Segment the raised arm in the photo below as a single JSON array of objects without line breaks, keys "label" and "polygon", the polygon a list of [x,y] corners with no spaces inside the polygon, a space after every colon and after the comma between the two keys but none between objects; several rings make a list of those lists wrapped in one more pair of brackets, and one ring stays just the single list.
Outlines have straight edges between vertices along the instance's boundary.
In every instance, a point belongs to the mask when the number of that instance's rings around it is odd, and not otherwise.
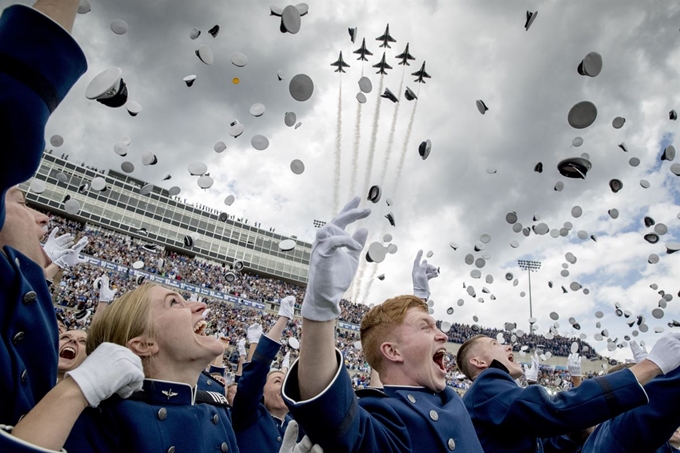
[{"label": "raised arm", "polygon": [[364,228],[357,230],[352,237],[344,230],[348,225],[369,215],[371,209],[358,209],[360,199],[356,197],[346,205],[336,217],[317,232],[311,255],[308,284],[302,306],[303,328],[298,373],[300,396],[303,400],[309,399],[321,393],[329,384],[337,373],[338,365],[335,353],[335,322],[340,313],[339,304],[342,297],[349,287],[357,269],[360,255],[366,241],[368,233]]},{"label": "raised arm", "polygon": [[73,27],[79,3],[79,0],[38,0],[33,7],[49,17],[63,27],[66,31],[71,32]]}]

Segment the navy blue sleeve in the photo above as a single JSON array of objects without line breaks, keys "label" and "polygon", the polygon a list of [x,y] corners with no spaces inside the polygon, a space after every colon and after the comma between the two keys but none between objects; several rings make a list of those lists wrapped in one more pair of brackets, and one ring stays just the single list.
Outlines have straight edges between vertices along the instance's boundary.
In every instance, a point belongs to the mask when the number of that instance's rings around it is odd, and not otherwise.
[{"label": "navy blue sleeve", "polygon": [[649,398],[649,404],[631,410],[601,424],[591,435],[586,444],[587,451],[630,452],[651,452],[662,447],[680,426],[680,411],[677,406],[680,396],[680,367],[663,376],[658,376],[644,386]]},{"label": "navy blue sleeve", "polygon": [[293,364],[284,383],[283,398],[295,419],[314,443],[319,444],[325,453],[342,452],[402,452],[413,451],[408,430],[403,421],[392,407],[376,398],[362,398],[361,406],[352,388],[350,377],[342,363],[342,356],[336,351],[338,359],[338,371],[333,381],[325,391],[311,400],[300,401],[297,375],[298,369],[298,360]]},{"label": "navy blue sleeve", "polygon": [[518,387],[505,371],[493,369],[487,369],[479,375],[475,382],[463,399],[477,429],[478,424],[486,426],[514,430],[520,430],[535,437],[544,438],[557,436],[577,430],[588,428],[647,402],[647,395],[630,370],[624,370],[607,376],[586,380],[576,389],[549,395],[542,386]]},{"label": "navy blue sleeve", "polygon": [[62,27],[38,11],[23,5],[15,5],[6,9],[0,18],[0,134],[2,141],[3,164],[0,168],[0,229],[5,223],[4,195],[9,188],[30,178],[37,169],[44,149],[44,135],[45,125],[50,115],[87,68],[85,56],[76,42]]},{"label": "navy blue sleeve", "polygon": [[232,412],[234,430],[239,431],[247,428],[257,422],[258,418],[262,415],[259,410],[267,378],[271,364],[279,350],[281,345],[277,342],[269,338],[265,334],[261,336],[251,361],[243,366],[243,373],[238,382],[237,392],[234,398]]}]

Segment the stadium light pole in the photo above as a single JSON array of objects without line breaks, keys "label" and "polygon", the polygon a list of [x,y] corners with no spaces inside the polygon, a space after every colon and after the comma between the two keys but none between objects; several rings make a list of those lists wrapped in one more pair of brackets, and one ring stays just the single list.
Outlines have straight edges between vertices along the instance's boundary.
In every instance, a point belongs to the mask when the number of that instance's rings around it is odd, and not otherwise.
[{"label": "stadium light pole", "polygon": [[[530,315],[530,319],[533,319],[532,300],[531,283],[531,279],[530,277],[532,272],[537,272],[540,268],[542,263],[540,261],[522,260],[518,260],[518,264],[521,269],[528,271],[529,281],[529,295]],[[533,334],[533,327],[534,323],[530,321],[530,334]]]}]

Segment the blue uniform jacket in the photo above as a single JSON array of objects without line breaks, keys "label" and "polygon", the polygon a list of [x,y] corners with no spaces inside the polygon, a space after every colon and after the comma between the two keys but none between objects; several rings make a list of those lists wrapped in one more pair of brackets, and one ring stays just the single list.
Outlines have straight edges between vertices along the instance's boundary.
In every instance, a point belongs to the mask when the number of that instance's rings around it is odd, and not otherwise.
[{"label": "blue uniform jacket", "polygon": [[265,452],[278,452],[288,423],[292,419],[290,415],[286,415],[285,420],[279,420],[271,415],[262,401],[264,388],[271,364],[282,345],[264,335],[260,339],[256,348],[251,362],[244,365],[242,376],[238,382],[237,392],[234,398],[232,412],[234,423],[234,429],[242,452],[260,453]]},{"label": "blue uniform jacket", "polygon": [[[37,169],[44,149],[44,128],[48,117],[87,68],[83,51],[66,31],[46,16],[26,6],[16,5],[6,9],[0,18],[0,133],[3,145],[2,152],[3,163],[0,167],[0,228],[5,224],[5,193],[11,187],[30,178]],[[58,358],[58,333],[54,311],[42,268],[11,247],[5,246],[0,257],[0,325],[2,340],[0,348],[0,392],[3,396],[0,406],[0,423],[14,424],[38,402],[56,383]]]},{"label": "blue uniform jacket", "polygon": [[454,390],[448,387],[444,391],[437,393],[423,387],[385,386],[384,392],[377,390],[362,391],[363,396],[358,399],[352,388],[350,378],[343,364],[341,352],[337,351],[338,369],[333,381],[321,394],[311,400],[299,401],[298,362],[294,363],[284,383],[283,396],[295,419],[314,442],[321,446],[325,453],[340,452],[399,452],[446,452],[483,453],[469,416],[460,398]]},{"label": "blue uniform jacket", "polygon": [[116,452],[127,453],[178,452],[206,453],[239,451],[224,395],[218,392],[202,392],[182,383],[145,379],[142,391],[125,400],[115,396],[105,401],[97,408],[88,408],[79,418],[64,447],[69,452]]},{"label": "blue uniform jacket", "polygon": [[203,391],[221,392],[225,396],[225,386],[220,382],[214,378],[207,372],[203,371],[199,377],[198,384],[198,390]]},{"label": "blue uniform jacket", "polygon": [[496,368],[488,368],[479,375],[462,399],[470,415],[480,441],[486,452],[544,452],[540,437],[552,437],[587,428],[647,402],[647,395],[631,371],[625,370],[606,376],[583,381],[578,388],[551,396],[540,386],[519,387],[507,371]]},{"label": "blue uniform jacket", "polygon": [[584,452],[639,453],[652,453],[658,450],[662,452],[672,452],[672,447],[666,443],[680,424],[680,410],[677,405],[680,401],[680,367],[667,374],[654,378],[644,386],[649,398],[649,403],[619,415],[599,425],[593,432],[584,446]]}]

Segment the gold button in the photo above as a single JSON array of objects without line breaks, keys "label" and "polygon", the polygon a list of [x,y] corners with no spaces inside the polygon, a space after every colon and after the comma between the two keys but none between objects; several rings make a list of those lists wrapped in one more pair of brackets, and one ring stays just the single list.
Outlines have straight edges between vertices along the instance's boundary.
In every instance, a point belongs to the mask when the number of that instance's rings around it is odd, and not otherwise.
[{"label": "gold button", "polygon": [[416,400],[414,396],[410,394],[409,395],[408,393],[407,398],[410,402],[415,404],[416,402]]},{"label": "gold button", "polygon": [[[158,419],[162,421],[166,419],[167,417],[167,411],[165,408],[161,408],[157,413],[157,415]],[[174,448],[173,446],[172,448]]]},{"label": "gold button", "polygon": [[438,413],[434,410],[431,410],[429,413],[430,418],[434,421],[437,421],[439,417]]},{"label": "gold button", "polygon": [[448,441],[448,447],[451,451],[455,450],[456,447],[456,443],[455,442],[451,437]]}]

